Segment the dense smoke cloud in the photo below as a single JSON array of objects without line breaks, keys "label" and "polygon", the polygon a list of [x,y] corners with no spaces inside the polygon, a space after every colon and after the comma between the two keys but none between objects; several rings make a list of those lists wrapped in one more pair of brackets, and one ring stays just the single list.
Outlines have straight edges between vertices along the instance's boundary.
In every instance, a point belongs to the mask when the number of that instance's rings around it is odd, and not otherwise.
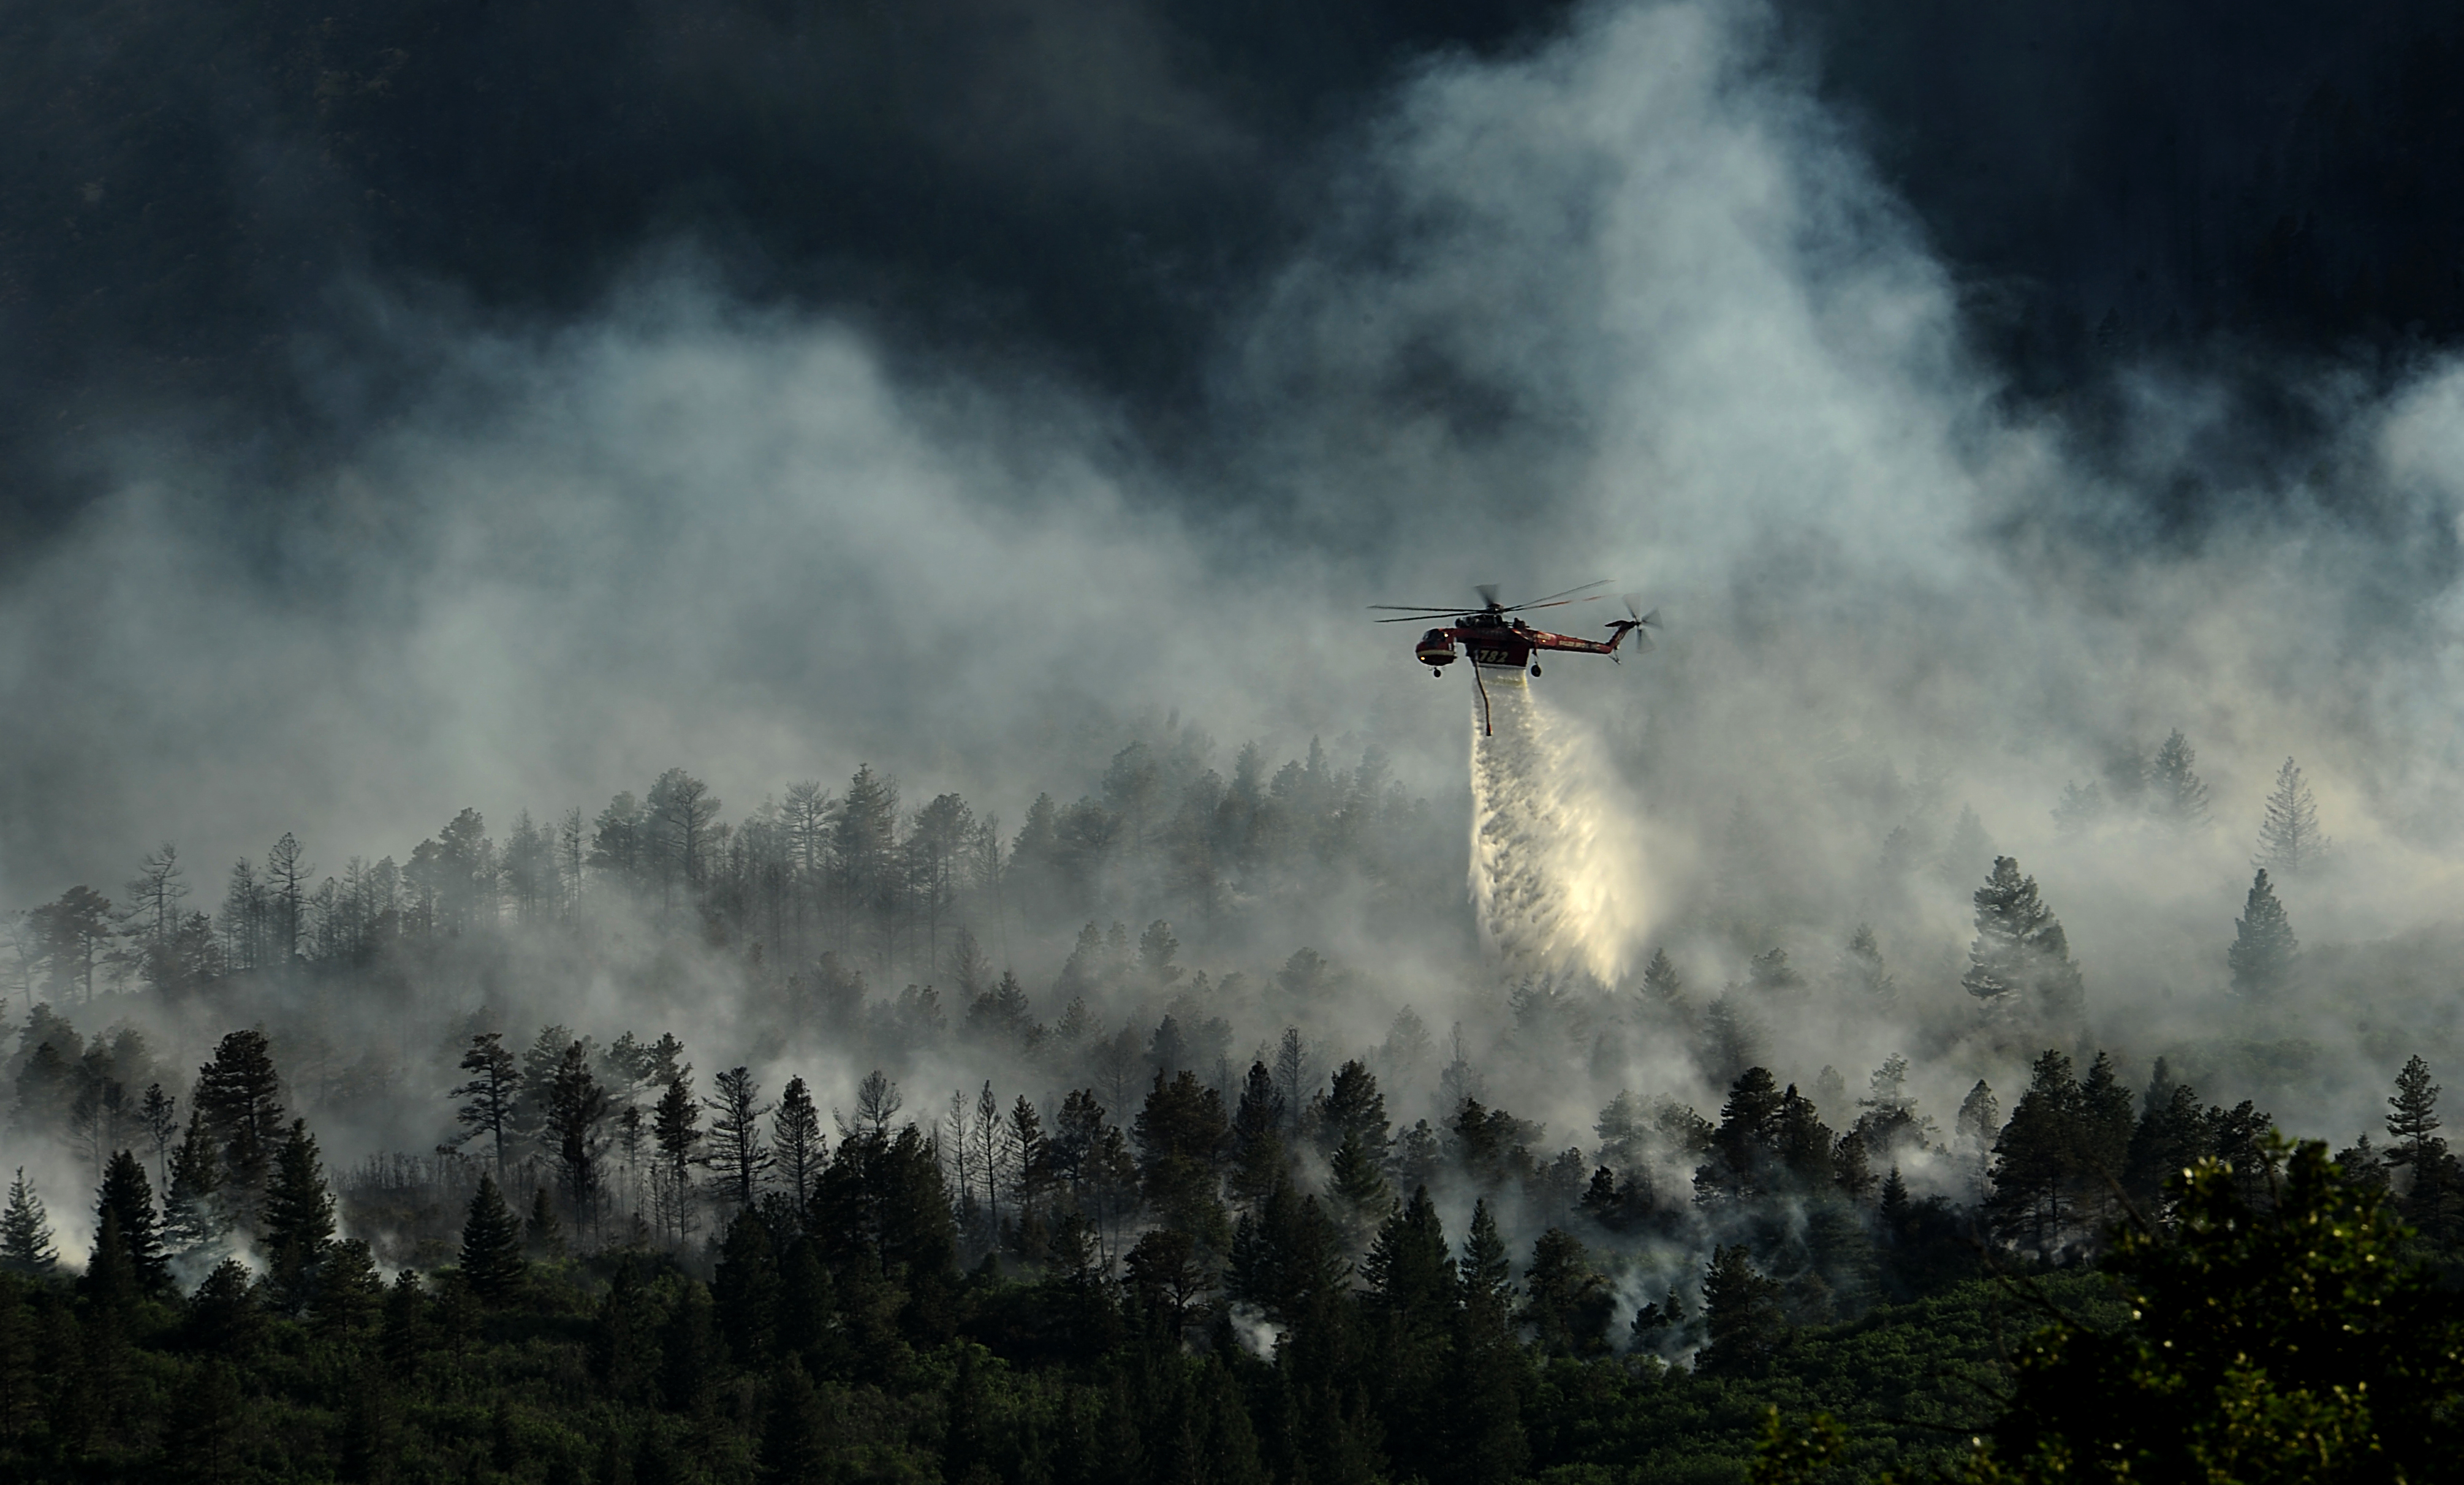
[{"label": "dense smoke cloud", "polygon": [[[1972,1078],[2010,1079],[2017,1051],[1983,1043],[1960,978],[1971,892],[2000,852],[2038,877],[2087,972],[2088,1031],[2134,1052],[2213,1033],[2261,796],[2288,753],[2307,768],[2342,853],[2339,871],[2287,893],[2296,927],[2314,946],[2415,936],[2444,913],[2457,861],[2452,613],[2456,373],[2431,372],[2389,402],[2349,396],[2329,461],[2251,474],[2244,523],[2189,551],[2139,540],[2140,495],[2076,458],[2058,421],[2012,411],[1966,342],[1949,276],[1836,122],[1785,67],[1762,9],[1711,3],[1600,6],[1527,56],[1429,59],[1351,141],[1335,209],[1250,300],[1213,365],[1205,473],[1148,452],[1111,407],[1031,370],[921,373],[829,318],[746,311],[672,264],[649,268],[587,328],[530,337],[394,304],[398,331],[447,367],[425,403],[354,448],[268,547],[221,530],[226,477],[164,438],[113,450],[116,490],[0,594],[9,734],[0,744],[0,892],[20,903],[118,879],[163,836],[208,869],[294,828],[320,862],[404,849],[460,807],[583,809],[683,761],[737,812],[799,777],[841,778],[865,760],[1014,814],[1143,714],[1178,712],[1221,738],[1383,747],[1415,791],[1463,809],[1463,676],[1433,686],[1358,606],[1612,577],[1666,615],[1664,649],[1620,668],[1570,657],[1534,687],[1548,728],[1618,775],[1568,804],[1600,844],[1558,869],[1570,902],[1629,891],[1585,873],[1636,873],[1649,898],[1573,958],[1606,980],[1665,946],[1706,997],[1772,947],[1823,979],[1858,923],[1872,922],[1904,986],[1898,1009],[1771,1027],[1787,1077],[1835,1063],[1852,1085],[1893,1051],[1935,1051],[1917,1090],[1944,1120]],[[2216,823],[2189,836],[2123,818],[2062,837],[2051,817],[2063,790],[2178,728],[2195,746]],[[2324,988],[2280,1029],[2334,1039],[2283,1122],[2345,1136],[2374,1103],[2384,1059]],[[1620,1084],[1715,1097],[1662,1046],[1595,1068],[1597,1086],[1548,1085],[1542,1053],[1499,1098],[1575,1137]],[[1363,1046],[1406,999],[1434,1026],[1505,1017],[1494,966],[1322,1014]],[[2137,437],[2195,439],[2203,388],[2149,377]],[[2403,950],[2362,968],[2399,1024],[2448,986],[2382,972]]]}]

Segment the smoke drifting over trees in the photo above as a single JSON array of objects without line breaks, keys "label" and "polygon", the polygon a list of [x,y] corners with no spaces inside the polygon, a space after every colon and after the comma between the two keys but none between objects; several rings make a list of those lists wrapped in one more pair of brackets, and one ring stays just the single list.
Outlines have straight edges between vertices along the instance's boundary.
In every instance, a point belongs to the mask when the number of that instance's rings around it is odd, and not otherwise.
[{"label": "smoke drifting over trees", "polygon": [[[2437,1073],[2456,1062],[2454,536],[2464,469],[2439,251],[2303,224],[2371,150],[2303,114],[2266,191],[2168,220],[2162,273],[2066,234],[1979,247],[1972,192],[1909,162],[1892,38],[1849,9],[1699,3],[1222,21],[1127,7],[1016,18],[960,6],[891,34],[853,14],[360,15],[10,22],[47,45],[110,37],[89,84],[9,92],[40,119],[0,186],[79,236],[0,239],[0,311],[39,325],[9,375],[34,387],[0,451],[25,473],[0,584],[0,997],[5,997],[0,1450],[224,1471],[277,1357],[323,1348],[297,1457],[454,1475],[805,1478],[859,1440],[889,1471],[961,1479],[1163,1476],[1500,1479],[1656,1451],[1740,1459],[1761,1407],[1828,1365],[1878,1377],[1918,1351],[1987,1372],[1988,1264],[2025,1267],[2090,1321],[2116,1219],[2394,1211],[2419,1232],[2405,1259],[2456,1265],[2464,1176],[2439,1134]],[[1551,666],[1472,739],[1461,674],[1433,686],[1359,605],[1603,572],[1651,594],[1669,642],[1639,664]],[[1938,1367],[1851,1423],[1891,1462],[1980,1416]],[[2327,57],[2302,96],[2365,78],[2357,117],[2414,119],[2405,20]],[[231,102],[221,132],[107,128],[136,69],[187,49],[165,119]],[[2395,315],[2418,338],[2331,375],[2319,346]],[[523,1392],[529,1336],[596,1422]],[[499,142],[497,174],[432,146],[447,117]],[[246,178],[163,164],[173,139],[262,163]],[[2334,1142],[2336,1166],[2270,1143],[2276,1127]],[[27,1381],[33,1338],[77,1366]]]}]

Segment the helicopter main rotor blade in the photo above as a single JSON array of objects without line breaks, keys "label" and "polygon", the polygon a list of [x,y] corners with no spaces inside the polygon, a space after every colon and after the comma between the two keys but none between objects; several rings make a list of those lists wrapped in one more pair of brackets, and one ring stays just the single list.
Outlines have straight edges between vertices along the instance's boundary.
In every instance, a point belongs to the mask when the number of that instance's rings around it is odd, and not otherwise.
[{"label": "helicopter main rotor blade", "polygon": [[1591,588],[1606,585],[1609,579],[1601,579],[1546,596],[1539,600],[1505,606],[1510,610],[1529,609],[1571,598]]},{"label": "helicopter main rotor blade", "polygon": [[1379,604],[1366,606],[1372,611],[1405,612],[1430,614],[1459,614],[1466,611],[1463,605],[1394,605]]},{"label": "helicopter main rotor blade", "polygon": [[1378,623],[1410,622],[1422,622],[1441,619],[1450,619],[1458,616],[1456,611],[1441,610],[1416,614],[1408,614],[1397,617],[1373,620]]}]

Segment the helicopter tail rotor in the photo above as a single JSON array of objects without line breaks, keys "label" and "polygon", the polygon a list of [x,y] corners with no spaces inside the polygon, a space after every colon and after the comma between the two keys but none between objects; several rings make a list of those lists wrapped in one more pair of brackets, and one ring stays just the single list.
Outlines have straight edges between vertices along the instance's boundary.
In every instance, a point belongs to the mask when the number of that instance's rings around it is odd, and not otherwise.
[{"label": "helicopter tail rotor", "polygon": [[1651,653],[1657,646],[1649,632],[1650,628],[1661,627],[1658,608],[1645,612],[1638,612],[1639,595],[1627,594],[1619,596],[1629,615],[1629,619],[1614,626],[1622,633],[1631,631],[1634,641],[1637,655]]},{"label": "helicopter tail rotor", "polygon": [[1475,584],[1475,591],[1479,594],[1487,609],[1495,610],[1500,607],[1498,597],[1499,585],[1495,583]]}]

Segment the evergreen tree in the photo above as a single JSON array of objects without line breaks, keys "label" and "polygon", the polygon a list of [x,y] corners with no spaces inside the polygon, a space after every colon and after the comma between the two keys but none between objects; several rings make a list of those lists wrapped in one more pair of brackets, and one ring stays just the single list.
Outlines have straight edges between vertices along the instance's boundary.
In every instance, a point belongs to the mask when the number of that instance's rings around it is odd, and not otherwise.
[{"label": "evergreen tree", "polygon": [[365,1240],[351,1238],[334,1241],[319,1272],[311,1312],[319,1328],[330,1337],[347,1337],[365,1329],[376,1317],[385,1296],[385,1287]]},{"label": "evergreen tree", "polygon": [[1503,1314],[1512,1294],[1510,1258],[1485,1196],[1477,1201],[1457,1270],[1465,1306],[1489,1306]]},{"label": "evergreen tree", "polygon": [[682,1069],[670,1077],[653,1112],[653,1132],[673,1210],[674,1240],[682,1245],[691,1232],[690,1171],[696,1159],[695,1149],[705,1136],[699,1125],[701,1104],[692,1094],[690,1068]]},{"label": "evergreen tree", "polygon": [[2420,1057],[2412,1056],[2398,1074],[2386,1123],[2391,1141],[2386,1163],[2411,1171],[2416,1179],[2434,1169],[2447,1154],[2446,1143],[2434,1133],[2442,1125],[2435,1111],[2441,1088],[2431,1081],[2430,1069]]},{"label": "evergreen tree", "polygon": [[1736,994],[1724,994],[1710,1002],[1702,1018],[1699,1063],[1705,1076],[1717,1083],[1730,1082],[1763,1059],[1766,1031]]},{"label": "evergreen tree", "polygon": [[1792,1101],[1800,1103],[1793,1086],[1783,1095],[1768,1070],[1758,1066],[1746,1069],[1733,1082],[1718,1126],[1710,1138],[1706,1160],[1694,1174],[1695,1200],[1703,1206],[1734,1205],[1757,1199],[1773,1190],[1781,1173],[1782,1117]]},{"label": "evergreen tree", "polygon": [[1858,1009],[1887,1012],[1896,1007],[1898,996],[1896,978],[1887,972],[1876,933],[1868,924],[1859,924],[1845,950],[1839,977]]},{"label": "evergreen tree", "polygon": [[802,1366],[790,1362],[774,1368],[769,1386],[757,1460],[756,1479],[762,1485],[800,1485],[831,1478],[836,1453],[823,1404],[810,1377]]},{"label": "evergreen tree", "polygon": [[1717,1245],[1704,1275],[1703,1317],[1708,1343],[1698,1358],[1698,1367],[1708,1374],[1750,1374],[1763,1368],[1775,1355],[1785,1336],[1785,1323],[1778,1304],[1783,1286],[1754,1270],[1745,1245]]},{"label": "evergreen tree", "polygon": [[220,1240],[226,1230],[220,1200],[220,1164],[216,1139],[202,1110],[192,1108],[188,1125],[171,1165],[169,1189],[165,1211],[165,1238],[171,1250],[182,1255],[198,1252]]},{"label": "evergreen tree", "polygon": [[2070,960],[2065,933],[2049,907],[2041,902],[2035,879],[2022,877],[2013,858],[1997,857],[1988,883],[1974,893],[1976,937],[1969,951],[1969,967],[1960,982],[1967,992],[1992,1006],[2026,1014],[2049,1028],[2069,1029],[2083,1019],[2083,1008],[2079,972]]},{"label": "evergreen tree", "polygon": [[775,1165],[786,1181],[798,1214],[804,1212],[814,1180],[818,1177],[826,1153],[818,1110],[802,1077],[792,1077],[788,1082],[772,1116],[771,1146]]},{"label": "evergreen tree", "polygon": [[2209,789],[2193,771],[2196,753],[2178,728],[2171,732],[2148,764],[2147,790],[2150,809],[2157,818],[2186,831],[2206,825],[2209,818]]},{"label": "evergreen tree", "polygon": [[1681,974],[1663,948],[1656,948],[1641,976],[1639,998],[1646,1011],[1662,1016],[1682,1011],[1684,1003],[1684,990]]},{"label": "evergreen tree", "polygon": [[1525,1283],[1527,1299],[1519,1317],[1532,1331],[1539,1346],[1551,1355],[1605,1356],[1608,1349],[1607,1334],[1615,1304],[1615,1291],[1593,1265],[1582,1242],[1561,1229],[1551,1228],[1537,1240]]},{"label": "evergreen tree", "polygon": [[268,1038],[261,1029],[231,1032],[221,1039],[213,1059],[201,1069],[192,1098],[193,1107],[203,1114],[218,1139],[222,1184],[243,1212],[252,1215],[264,1189],[283,1126],[279,1079],[272,1059]]},{"label": "evergreen tree", "polygon": [[1244,1081],[1231,1128],[1232,1153],[1230,1187],[1235,1199],[1249,1205],[1263,1201],[1285,1176],[1285,1156],[1282,1130],[1285,1120],[1284,1099],[1264,1060],[1254,1060]]},{"label": "evergreen tree", "polygon": [[2161,1058],[2149,1086],[2143,1096],[2140,1115],[2133,1129],[2123,1176],[2123,1190],[2143,1220],[2160,1225],[2170,1218],[2170,1182],[2183,1171],[2214,1154],[2214,1127],[2192,1087],[2172,1082]]},{"label": "evergreen tree", "polygon": [[1134,1124],[1144,1197],[1161,1220],[1221,1252],[1230,1225],[1217,1196],[1217,1165],[1229,1132],[1219,1093],[1200,1084],[1185,1070],[1168,1081],[1159,1072]]},{"label": "evergreen tree", "polygon": [[0,1212],[0,1271],[38,1279],[50,1278],[56,1270],[57,1253],[44,1205],[19,1166],[11,1186],[5,1212]]},{"label": "evergreen tree", "polygon": [[503,1304],[517,1296],[526,1274],[521,1229],[491,1174],[484,1174],[470,1205],[462,1234],[459,1268],[462,1279],[476,1298],[489,1304]]},{"label": "evergreen tree", "polygon": [[575,1218],[578,1234],[595,1218],[606,1138],[605,1125],[609,1110],[609,1098],[590,1067],[588,1043],[579,1039],[567,1042],[549,1083],[544,1124],[556,1159],[560,1182]]},{"label": "evergreen tree", "polygon": [[335,1232],[334,1202],[323,1176],[317,1143],[301,1120],[295,1120],[277,1155],[264,1208],[263,1236],[272,1257],[270,1275],[274,1295],[282,1306],[295,1310],[307,1302]]},{"label": "evergreen tree", "polygon": [[761,1138],[760,1120],[771,1111],[771,1105],[759,1103],[759,1085],[744,1065],[719,1073],[715,1081],[715,1096],[703,1101],[713,1116],[709,1128],[710,1152],[706,1159],[716,1174],[716,1190],[722,1198],[738,1210],[749,1210],[775,1157]]},{"label": "evergreen tree", "polygon": [[698,1415],[708,1407],[720,1368],[721,1355],[713,1321],[713,1307],[708,1291],[699,1283],[687,1280],[660,1335],[659,1389],[662,1403],[670,1411]]},{"label": "evergreen tree", "polygon": [[1981,1078],[1964,1098],[1955,1119],[1957,1135],[1963,1146],[1975,1152],[1989,1150],[2002,1125],[1998,1101],[1989,1083]]},{"label": "evergreen tree", "polygon": [[1380,1158],[1371,1153],[1358,1129],[1347,1129],[1330,1164],[1331,1192],[1348,1226],[1357,1233],[1372,1231],[1389,1215],[1394,1206],[1393,1192],[1385,1178]]},{"label": "evergreen tree", "polygon": [[163,1248],[151,1188],[143,1167],[130,1150],[116,1151],[106,1168],[98,1197],[98,1225],[115,1221],[134,1285],[141,1292],[151,1293],[168,1284],[168,1259]]},{"label": "evergreen tree", "polygon": [[1457,1313],[1446,1391],[1452,1401],[1441,1433],[1446,1447],[1438,1478],[1458,1485],[1503,1485],[1523,1476],[1530,1450],[1521,1415],[1522,1364],[1512,1332],[1509,1259],[1485,1198],[1476,1204],[1457,1271],[1463,1299]]},{"label": "evergreen tree", "polygon": [[2246,901],[2244,916],[2235,920],[2236,937],[2227,953],[2233,993],[2250,1002],[2266,1002],[2280,996],[2291,978],[2299,947],[2287,916],[2271,884],[2267,868],[2261,867],[2256,872]]},{"label": "evergreen tree", "polygon": [[1989,1205],[1998,1231],[2009,1236],[2029,1235],[2041,1255],[2057,1246],[2074,1212],[2070,1201],[2080,1171],[2081,1091],[2073,1079],[2070,1058],[2049,1049],[2034,1063],[2030,1087],[2021,1097],[1993,1147],[1993,1193]]},{"label": "evergreen tree", "polygon": [[2319,866],[2331,843],[2319,828],[2315,799],[2293,757],[2289,756],[2281,767],[2267,803],[2259,836],[2259,848],[2254,863],[2282,878],[2294,878]]},{"label": "evergreen tree", "polygon": [[1330,1157],[1348,1138],[1355,1140],[1372,1161],[1383,1163],[1391,1141],[1391,1126],[1375,1076],[1358,1059],[1348,1060],[1338,1069],[1327,1092],[1312,1100],[1310,1118],[1320,1152]]},{"label": "evergreen tree", "polygon": [[471,1079],[450,1090],[449,1097],[463,1100],[454,1116],[467,1131],[465,1139],[485,1135],[490,1139],[497,1177],[501,1180],[505,1170],[507,1135],[515,1122],[520,1087],[517,1059],[502,1045],[500,1032],[475,1034],[457,1065],[473,1074]]}]

